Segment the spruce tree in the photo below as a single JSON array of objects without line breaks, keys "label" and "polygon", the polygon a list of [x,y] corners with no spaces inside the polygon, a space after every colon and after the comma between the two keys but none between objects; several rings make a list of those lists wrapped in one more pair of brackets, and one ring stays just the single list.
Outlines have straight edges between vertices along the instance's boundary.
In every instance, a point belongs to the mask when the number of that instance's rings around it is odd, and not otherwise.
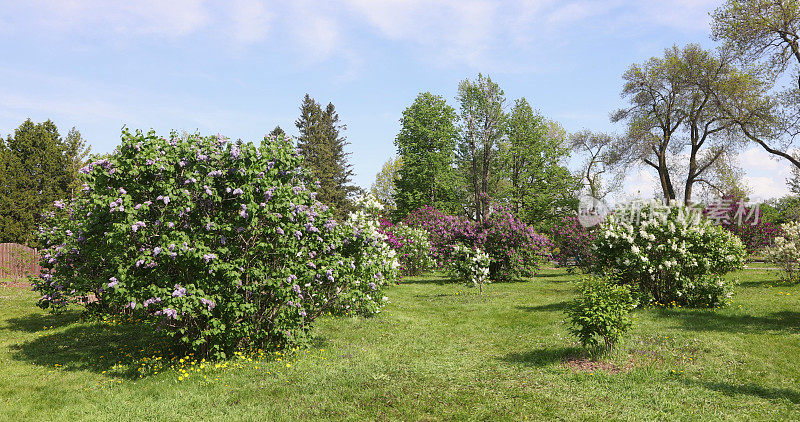
[{"label": "spruce tree", "polygon": [[269,136],[276,137],[276,138],[285,136],[285,132],[278,124],[269,134]]},{"label": "spruce tree", "polygon": [[330,103],[324,108],[306,93],[300,108],[301,116],[295,123],[300,133],[298,140],[298,146],[306,167],[319,182],[318,195],[319,200],[335,209],[338,217],[343,218],[351,208],[349,197],[360,189],[350,184],[353,174],[352,165],[347,162],[349,154],[345,152],[345,146],[349,144],[341,133],[347,128],[340,121],[334,106]]},{"label": "spruce tree", "polygon": [[34,236],[41,219],[41,214],[50,208],[55,200],[69,200],[77,175],[77,165],[84,149],[82,141],[77,141],[73,132],[69,145],[60,137],[56,125],[50,120],[36,124],[29,119],[17,128],[13,136],[9,135],[0,150],[0,242],[11,242],[35,245]]}]

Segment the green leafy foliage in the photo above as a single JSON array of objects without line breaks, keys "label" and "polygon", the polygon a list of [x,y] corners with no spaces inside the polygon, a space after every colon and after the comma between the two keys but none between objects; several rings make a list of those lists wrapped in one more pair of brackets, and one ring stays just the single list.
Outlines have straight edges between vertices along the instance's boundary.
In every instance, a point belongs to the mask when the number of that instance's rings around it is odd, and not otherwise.
[{"label": "green leafy foliage", "polygon": [[397,190],[396,185],[399,178],[399,173],[403,165],[402,157],[393,157],[385,162],[370,188],[370,193],[377,198],[382,205],[388,215],[390,214],[397,208],[395,200]]},{"label": "green leafy foliage", "polygon": [[306,342],[311,323],[325,312],[378,313],[386,302],[381,288],[394,279],[397,265],[383,235],[378,232],[374,212],[365,209],[351,215],[344,224],[337,223],[330,208],[316,200],[316,193],[308,189],[309,177],[301,167],[302,159],[289,139],[266,138],[261,144],[231,143],[222,137],[176,136],[165,139],[154,134],[123,131],[121,146],[110,157],[86,165],[84,190],[71,204],[58,200],[41,232],[43,274],[34,287],[43,294],[39,306],[56,310],[91,297],[88,308],[103,315],[124,314],[149,323],[169,333],[177,345],[200,356],[225,357],[238,348],[273,348]]},{"label": "green leafy foliage", "polygon": [[602,278],[588,277],[581,284],[578,297],[571,304],[567,311],[571,324],[570,332],[577,337],[583,346],[596,353],[610,351],[622,336],[632,325],[630,311],[636,307],[637,303],[628,286],[614,284]]},{"label": "green leafy foliage", "polygon": [[566,160],[569,156],[569,150],[566,145],[566,132],[557,123],[546,121],[542,116],[535,112],[524,97],[515,102],[514,107],[508,115],[506,124],[507,140],[500,143],[500,157],[504,179],[498,195],[507,199],[515,215],[540,229],[555,223],[565,216],[572,215],[577,208],[576,192],[580,189],[580,183],[565,166]]},{"label": "green leafy foliage", "polygon": [[396,203],[395,218],[401,219],[422,206],[430,206],[452,212],[456,211],[453,182],[455,177],[452,167],[457,131],[456,124],[457,116],[455,110],[440,96],[425,92],[418,95],[413,104],[404,110],[400,121],[401,128],[394,142],[403,164],[397,171],[395,182],[394,202]]},{"label": "green leafy foliage", "polygon": [[490,77],[479,74],[475,80],[465,79],[459,83],[457,100],[460,104],[460,132],[456,152],[456,164],[459,170],[462,196],[462,207],[481,224],[490,212],[492,198],[497,196],[499,189],[499,181],[502,177],[501,168],[502,164],[498,148],[505,133],[507,116],[504,110],[504,105],[506,100],[504,92]]}]

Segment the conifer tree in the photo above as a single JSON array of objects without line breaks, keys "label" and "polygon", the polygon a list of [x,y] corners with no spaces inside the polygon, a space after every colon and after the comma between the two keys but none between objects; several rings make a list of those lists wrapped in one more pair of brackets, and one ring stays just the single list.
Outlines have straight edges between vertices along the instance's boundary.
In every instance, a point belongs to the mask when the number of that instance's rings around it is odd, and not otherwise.
[{"label": "conifer tree", "polygon": [[41,214],[52,206],[54,201],[69,199],[77,176],[77,172],[86,155],[85,144],[77,131],[72,131],[68,141],[61,138],[55,124],[50,120],[36,124],[29,119],[24,122],[0,146],[0,242],[10,242],[34,245],[35,232],[41,220]]},{"label": "conifer tree", "polygon": [[278,125],[268,134],[271,136],[276,137],[280,137],[285,136],[285,131]]},{"label": "conifer tree", "polygon": [[338,217],[343,218],[351,208],[349,197],[360,189],[351,184],[351,179],[353,175],[352,166],[347,160],[350,154],[345,151],[345,146],[349,144],[341,133],[347,127],[340,122],[334,104],[330,103],[324,108],[306,93],[300,108],[301,116],[295,123],[300,133],[298,140],[298,147],[304,159],[305,166],[319,182],[318,199],[322,202],[336,209]]}]

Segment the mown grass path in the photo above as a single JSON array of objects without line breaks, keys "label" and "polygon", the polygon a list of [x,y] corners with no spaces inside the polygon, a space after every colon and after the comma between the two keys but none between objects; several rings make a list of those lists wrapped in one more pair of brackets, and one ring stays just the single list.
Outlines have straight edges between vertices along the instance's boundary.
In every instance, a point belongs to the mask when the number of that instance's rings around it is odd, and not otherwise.
[{"label": "mown grass path", "polygon": [[319,342],[310,349],[252,359],[237,358],[223,365],[174,361],[169,369],[152,361],[170,357],[158,337],[127,323],[81,322],[77,311],[58,316],[47,315],[34,306],[35,294],[16,287],[0,287],[0,420],[194,420],[198,418],[225,420],[518,420],[522,419],[587,420],[800,420],[800,287],[780,284],[774,271],[752,270],[732,275],[741,279],[733,305],[721,310],[650,309],[636,311],[636,323],[629,337],[602,363],[587,362],[568,333],[562,310],[574,294],[577,278],[559,270],[547,270],[533,281],[489,285],[483,297],[476,290],[444,282],[435,276],[409,279],[387,292],[392,302],[384,313],[372,319],[327,317],[314,328]]}]

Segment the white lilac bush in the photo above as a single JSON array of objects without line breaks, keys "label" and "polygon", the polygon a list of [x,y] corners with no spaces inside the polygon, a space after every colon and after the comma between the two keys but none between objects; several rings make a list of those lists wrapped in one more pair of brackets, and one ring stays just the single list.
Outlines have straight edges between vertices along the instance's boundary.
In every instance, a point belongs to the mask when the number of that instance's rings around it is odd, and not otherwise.
[{"label": "white lilac bush", "polygon": [[770,247],[765,250],[765,256],[767,260],[780,266],[782,273],[782,277],[786,282],[795,283],[800,281],[800,223],[796,222],[791,222],[781,225],[783,231],[783,236],[779,236],[774,239],[774,246]]},{"label": "white lilac bush", "polygon": [[489,269],[491,262],[490,256],[481,249],[460,244],[453,245],[452,259],[449,263],[449,270],[452,276],[472,287],[479,286],[481,295],[483,292],[483,286],[490,282],[489,277]]},{"label": "white lilac bush", "polygon": [[355,198],[354,204],[357,211],[349,213],[348,219],[343,227],[344,240],[341,254],[352,261],[353,275],[354,280],[350,289],[342,294],[338,305],[341,310],[365,314],[379,313],[389,299],[383,295],[383,289],[390,281],[397,281],[399,264],[396,251],[387,243],[387,236],[380,229],[380,213],[384,207],[372,193]]},{"label": "white lilac bush", "polygon": [[634,286],[641,295],[640,299],[644,304],[653,303],[670,306],[711,307],[721,306],[731,296],[731,283],[721,278],[723,274],[743,267],[746,254],[744,245],[737,236],[713,224],[691,208],[680,205],[666,206],[657,201],[629,203],[618,208],[601,226],[592,248],[596,258],[595,272],[607,275],[618,282]]},{"label": "white lilac bush", "polygon": [[381,288],[394,277],[395,262],[369,216],[359,212],[342,225],[333,219],[333,212],[317,200],[291,139],[267,138],[259,144],[228,142],[224,137],[172,136],[168,138],[124,130],[121,145],[108,157],[84,167],[84,189],[71,203],[57,202],[39,233],[44,246],[41,278],[35,281],[35,289],[41,292],[40,306],[57,310],[70,303],[88,301],[89,310],[103,314],[125,315],[149,322],[173,336],[178,345],[199,355],[221,358],[240,348],[278,347],[305,342],[311,322],[323,313],[342,310],[368,314],[378,312],[386,301]]},{"label": "white lilac bush", "polygon": [[432,245],[430,241],[428,232],[423,229],[409,226],[401,222],[388,228],[383,228],[389,237],[388,242],[397,252],[401,267],[400,268],[404,275],[414,276],[419,275],[423,272],[432,268],[436,265],[432,252]]}]

